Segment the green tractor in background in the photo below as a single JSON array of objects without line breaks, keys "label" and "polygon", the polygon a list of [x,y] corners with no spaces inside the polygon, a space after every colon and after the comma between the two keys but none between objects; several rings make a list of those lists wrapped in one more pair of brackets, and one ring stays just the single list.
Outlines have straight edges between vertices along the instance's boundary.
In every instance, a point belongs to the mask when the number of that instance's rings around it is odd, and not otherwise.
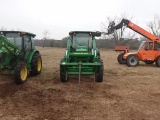
[{"label": "green tractor in background", "polygon": [[104,68],[103,63],[100,56],[100,52],[99,52],[97,47],[96,46],[96,41],[95,37],[100,37],[102,33],[98,32],[82,31],[73,31],[69,33],[70,36],[67,41],[67,46],[64,58],[60,61],[60,78],[61,82],[67,82],[69,77],[69,75],[74,74],[80,74],[78,75],[84,74],[89,75],[93,74],[95,76],[94,78],[96,82],[102,82],[103,80],[103,70]]},{"label": "green tractor in background", "polygon": [[38,50],[35,49],[33,39],[36,35],[31,33],[18,31],[0,31],[0,70],[2,71],[6,70],[14,74],[15,83],[17,84],[21,84],[25,82],[26,82],[28,74],[30,73],[30,75],[37,75],[41,73],[42,65],[42,61],[41,56]]}]

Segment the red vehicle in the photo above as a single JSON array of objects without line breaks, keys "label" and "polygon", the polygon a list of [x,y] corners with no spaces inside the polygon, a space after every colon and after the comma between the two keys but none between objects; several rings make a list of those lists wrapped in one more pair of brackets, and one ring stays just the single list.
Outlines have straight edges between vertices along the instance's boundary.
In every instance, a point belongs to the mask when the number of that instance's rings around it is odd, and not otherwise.
[{"label": "red vehicle", "polygon": [[124,26],[126,26],[132,30],[140,34],[148,39],[147,41],[142,41],[142,42],[139,47],[138,51],[134,53],[128,53],[128,51],[127,50],[123,50],[125,51],[124,53],[120,53],[117,59],[120,64],[126,64],[130,67],[134,67],[138,65],[140,60],[146,63],[147,64],[153,64],[155,62],[157,67],[160,67],[160,38],[150,33],[137,25],[126,19],[122,19],[122,20],[119,24],[115,26],[114,22],[109,26],[108,33],[106,34],[110,34],[114,32],[114,31],[119,29],[123,27]]}]

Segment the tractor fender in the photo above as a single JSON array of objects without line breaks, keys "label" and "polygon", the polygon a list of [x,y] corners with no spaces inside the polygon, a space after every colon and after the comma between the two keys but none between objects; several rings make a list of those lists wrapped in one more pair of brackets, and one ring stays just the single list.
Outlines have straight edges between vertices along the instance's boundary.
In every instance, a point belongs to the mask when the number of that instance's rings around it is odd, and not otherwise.
[{"label": "tractor fender", "polygon": [[30,64],[32,60],[33,56],[35,53],[39,53],[39,51],[37,50],[32,50],[29,54],[27,60],[27,64]]}]

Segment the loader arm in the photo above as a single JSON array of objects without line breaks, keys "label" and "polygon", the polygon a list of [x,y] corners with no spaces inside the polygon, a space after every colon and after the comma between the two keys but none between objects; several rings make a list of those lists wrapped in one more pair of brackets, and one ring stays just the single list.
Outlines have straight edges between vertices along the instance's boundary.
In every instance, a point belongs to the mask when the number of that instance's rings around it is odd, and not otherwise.
[{"label": "loader arm", "polygon": [[110,34],[114,32],[114,30],[117,30],[123,27],[124,26],[128,27],[129,28],[137,33],[138,33],[143,36],[149,39],[150,40],[160,41],[160,38],[159,38],[156,36],[145,30],[139,26],[126,19],[122,19],[122,20],[119,24],[115,26],[115,23],[113,22],[110,24],[108,28],[109,28],[108,31],[107,35],[108,34]]},{"label": "loader arm", "polygon": [[[11,42],[4,37],[0,35],[0,49],[2,49],[2,47],[3,47],[9,51],[11,53],[15,55],[18,55],[20,52],[19,48],[16,46]],[[14,48],[14,53],[13,51]]]}]

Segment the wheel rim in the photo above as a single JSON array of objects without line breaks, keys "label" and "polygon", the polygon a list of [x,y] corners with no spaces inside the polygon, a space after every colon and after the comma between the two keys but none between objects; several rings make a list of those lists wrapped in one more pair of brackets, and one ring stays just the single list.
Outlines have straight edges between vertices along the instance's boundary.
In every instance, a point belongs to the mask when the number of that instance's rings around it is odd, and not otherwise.
[{"label": "wheel rim", "polygon": [[38,57],[37,64],[37,71],[40,71],[42,67],[41,59],[39,58]]},{"label": "wheel rim", "polygon": [[21,74],[20,72],[21,76],[21,80],[24,81],[26,80],[27,76],[27,67],[25,66],[24,65],[21,69]]},{"label": "wheel rim", "polygon": [[137,58],[133,56],[132,56],[129,61],[131,65],[136,65],[137,63]]}]

